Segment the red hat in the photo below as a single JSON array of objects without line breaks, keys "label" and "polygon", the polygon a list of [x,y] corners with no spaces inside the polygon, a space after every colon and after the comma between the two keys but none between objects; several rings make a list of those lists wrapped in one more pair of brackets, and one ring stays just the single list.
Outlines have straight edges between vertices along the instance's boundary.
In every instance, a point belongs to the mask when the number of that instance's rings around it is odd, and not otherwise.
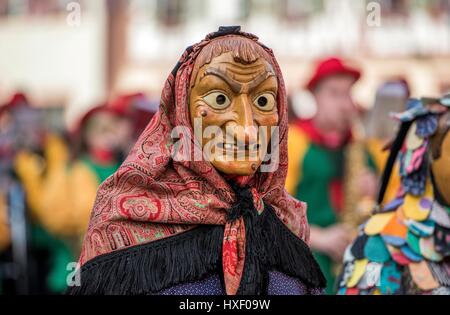
[{"label": "red hat", "polygon": [[105,104],[98,105],[90,109],[84,114],[82,116],[77,122],[71,133],[73,137],[78,137],[81,133],[83,129],[91,118],[98,113],[106,112],[111,113],[115,115],[121,116],[122,114],[121,112],[113,108],[112,108],[105,103]]},{"label": "red hat", "polygon": [[14,108],[18,106],[22,106],[23,105],[28,106],[29,103],[27,97],[22,93],[15,93],[7,103],[0,107],[0,115],[4,112],[5,112]]},{"label": "red hat", "polygon": [[133,93],[135,94],[130,94],[122,95],[118,97],[110,103],[110,106],[119,112],[124,114],[125,115],[129,114],[135,109],[136,105],[135,103],[144,102],[148,102],[145,95],[142,93]]},{"label": "red hat", "polygon": [[359,70],[350,67],[345,65],[341,59],[334,57],[332,57],[327,59],[320,62],[317,66],[315,72],[313,76],[310,80],[307,85],[307,90],[313,91],[319,82],[325,78],[335,75],[341,74],[348,75],[353,77],[355,82],[360,78],[361,74]]},{"label": "red hat", "polygon": [[137,138],[144,130],[158,109],[159,103],[152,101],[146,97],[144,93],[135,93],[131,94],[123,95],[117,98],[109,105],[113,108],[121,113],[125,116],[132,120],[134,127],[134,133]]}]

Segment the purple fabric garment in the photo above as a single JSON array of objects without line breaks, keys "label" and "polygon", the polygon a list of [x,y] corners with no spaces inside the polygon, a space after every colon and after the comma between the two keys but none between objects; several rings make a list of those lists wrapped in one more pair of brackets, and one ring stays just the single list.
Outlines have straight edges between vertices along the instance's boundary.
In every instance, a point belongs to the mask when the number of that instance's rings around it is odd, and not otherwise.
[{"label": "purple fabric garment", "polygon": [[[269,272],[269,282],[267,292],[268,295],[318,295],[323,294],[323,289],[319,288],[310,288],[305,285],[299,280],[277,271]],[[159,295],[225,295],[225,292],[222,287],[220,279],[218,275],[211,275],[201,280],[177,285],[159,292]]]},{"label": "purple fabric garment", "polygon": [[269,282],[267,292],[268,295],[318,295],[323,294],[323,290],[319,288],[309,288],[298,279],[288,276],[278,271],[269,272]]},{"label": "purple fabric garment", "polygon": [[200,280],[195,281],[187,283],[180,284],[163,290],[158,293],[160,295],[223,295],[225,294],[220,282],[220,279],[218,275],[212,275]]}]

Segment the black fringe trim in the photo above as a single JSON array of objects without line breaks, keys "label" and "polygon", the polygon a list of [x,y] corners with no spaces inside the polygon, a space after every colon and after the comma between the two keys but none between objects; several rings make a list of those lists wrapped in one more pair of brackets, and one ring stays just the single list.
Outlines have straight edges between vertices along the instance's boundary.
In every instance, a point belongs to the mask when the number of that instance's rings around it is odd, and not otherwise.
[{"label": "black fringe trim", "polygon": [[[222,276],[222,258],[223,226],[202,226],[172,237],[121,250],[92,259],[81,268],[81,286],[69,287],[66,294],[127,295],[153,294],[175,285],[201,279],[210,274],[218,274]],[[239,201],[231,210],[228,220],[234,220],[242,216],[246,226],[246,253],[244,269],[238,294],[245,295],[258,295],[267,293],[268,271],[279,271],[289,276],[297,278],[310,288],[325,288],[326,281],[308,246],[285,226],[276,215],[272,207],[267,205],[260,216],[254,207],[252,195],[248,189],[234,187]]]},{"label": "black fringe trim", "polygon": [[223,235],[223,226],[201,226],[192,230],[175,236],[117,251],[94,258],[82,266],[80,276],[81,286],[74,286],[67,289],[66,294],[73,295],[144,295],[157,292],[175,285],[200,279],[209,274],[217,271],[220,266]]},{"label": "black fringe trim", "polygon": [[240,295],[262,295],[267,294],[267,288],[269,280],[268,275],[268,271],[278,271],[290,276],[298,279],[309,288],[326,288],[326,280],[319,266],[313,256],[308,246],[288,229],[279,219],[276,215],[272,207],[266,206],[262,214],[258,216],[256,210],[249,216],[244,215],[246,227],[246,253],[244,270],[239,289],[237,293]]}]

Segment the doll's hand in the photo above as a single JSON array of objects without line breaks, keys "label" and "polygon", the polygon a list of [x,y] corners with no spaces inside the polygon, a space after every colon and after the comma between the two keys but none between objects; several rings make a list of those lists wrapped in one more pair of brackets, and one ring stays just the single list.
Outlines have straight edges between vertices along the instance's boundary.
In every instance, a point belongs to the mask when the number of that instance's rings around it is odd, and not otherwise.
[{"label": "doll's hand", "polygon": [[339,262],[342,260],[345,249],[350,244],[352,236],[350,229],[344,225],[340,224],[336,224],[326,228],[322,228],[315,226],[311,228],[311,232],[310,243],[312,249],[323,253],[331,257],[334,261]]}]

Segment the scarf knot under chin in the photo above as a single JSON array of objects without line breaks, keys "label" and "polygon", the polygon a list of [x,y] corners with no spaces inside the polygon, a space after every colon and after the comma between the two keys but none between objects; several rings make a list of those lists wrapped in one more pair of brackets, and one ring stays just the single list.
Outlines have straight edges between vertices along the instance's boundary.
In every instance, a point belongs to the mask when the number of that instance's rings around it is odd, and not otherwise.
[{"label": "scarf knot under chin", "polygon": [[240,187],[233,182],[230,182],[230,186],[234,189],[236,200],[233,204],[229,210],[227,218],[227,222],[232,222],[237,220],[241,217],[252,213],[253,208],[257,209],[256,205],[259,201],[259,197],[256,193],[252,193],[252,190],[250,186]]}]

